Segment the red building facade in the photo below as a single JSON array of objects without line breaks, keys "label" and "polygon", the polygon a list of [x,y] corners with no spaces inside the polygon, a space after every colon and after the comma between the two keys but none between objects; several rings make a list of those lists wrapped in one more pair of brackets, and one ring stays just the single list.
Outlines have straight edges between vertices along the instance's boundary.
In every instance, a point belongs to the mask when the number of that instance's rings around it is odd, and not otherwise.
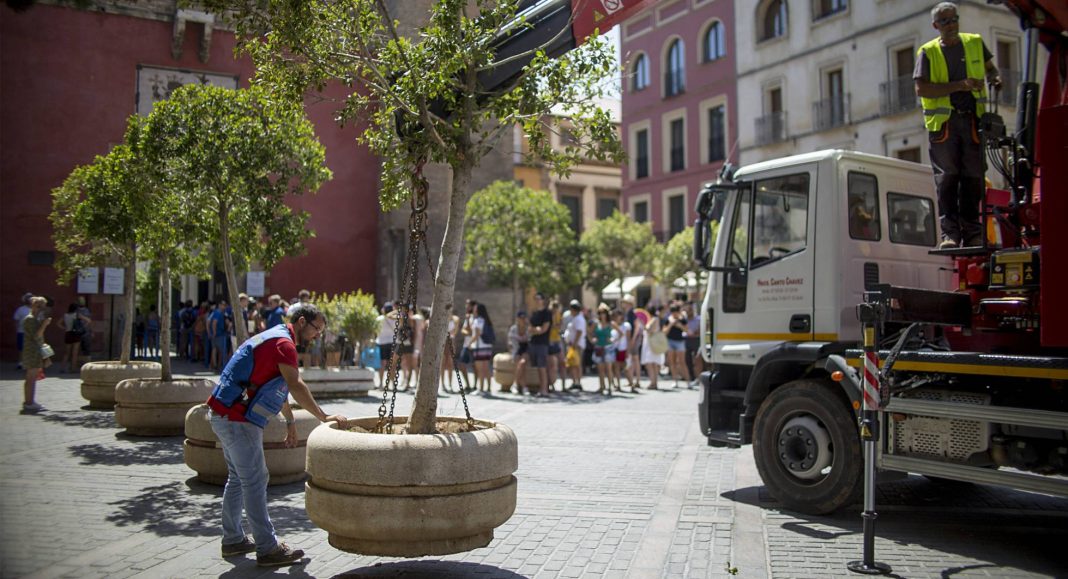
[{"label": "red building facade", "polygon": [[651,222],[658,239],[665,242],[694,221],[693,207],[702,183],[714,180],[725,159],[736,161],[736,71],[734,54],[734,3],[726,0],[664,0],[623,23],[621,31],[622,53],[626,64],[622,100],[622,136],[629,160],[623,174],[623,204],[626,211],[639,222]]},{"label": "red building facade", "polygon": [[[0,301],[5,319],[0,332],[0,350],[5,361],[14,360],[15,328],[12,316],[22,294],[28,291],[55,299],[57,316],[78,296],[74,284],[59,285],[52,263],[55,251],[49,218],[52,192],[77,165],[88,163],[122,140],[127,117],[138,110],[138,77],[146,69],[235,78],[238,85],[245,88],[254,69],[248,58],[234,58],[234,34],[197,21],[198,12],[181,28],[174,21],[181,16],[173,0],[143,0],[139,2],[97,2],[91,10],[38,3],[21,12],[0,6],[0,221]],[[374,291],[379,207],[377,202],[378,162],[366,149],[355,145],[356,127],[339,128],[333,119],[335,106],[327,102],[308,106],[307,112],[327,153],[327,164],[335,176],[315,194],[291,199],[290,206],[310,213],[309,226],[316,234],[305,242],[306,254],[284,259],[266,274],[265,292],[291,297],[301,289],[330,293],[355,290]],[[95,325],[94,357],[100,360],[111,318],[110,295],[87,294]],[[51,343],[62,343],[61,331],[54,327],[46,337]]]}]

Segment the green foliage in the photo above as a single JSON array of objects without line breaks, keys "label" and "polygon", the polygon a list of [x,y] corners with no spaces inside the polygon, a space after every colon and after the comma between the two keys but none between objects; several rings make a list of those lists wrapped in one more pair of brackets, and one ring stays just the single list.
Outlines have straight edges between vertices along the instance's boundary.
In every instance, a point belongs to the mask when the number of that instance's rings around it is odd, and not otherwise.
[{"label": "green foliage", "polygon": [[474,268],[487,274],[492,283],[503,286],[532,287],[551,295],[562,292],[580,282],[577,241],[570,225],[570,215],[566,207],[555,201],[550,193],[521,187],[512,182],[498,181],[475,193],[468,204],[465,238],[466,250],[464,264],[465,271]]},{"label": "green foliage", "polygon": [[[699,269],[694,261],[693,254],[694,228],[690,226],[672,237],[664,247],[657,261],[654,276],[659,281],[666,284],[670,284],[676,279],[683,276],[688,272],[695,272]],[[718,221],[712,221],[711,226],[711,239],[715,239],[718,229]]]},{"label": "green foliage", "polygon": [[125,266],[134,255],[138,226],[146,221],[150,208],[144,193],[146,189],[145,176],[134,154],[128,146],[122,143],[103,156],[97,156],[92,164],[76,167],[63,183],[52,192],[53,206],[50,218],[53,228],[53,239],[57,252],[56,267],[60,283],[67,283],[80,268],[118,262]]},{"label": "green foliage", "polygon": [[614,280],[629,275],[652,274],[661,247],[655,240],[650,224],[636,222],[628,215],[615,211],[609,218],[596,221],[584,232],[580,240],[583,267],[586,286],[595,291],[599,291]]},{"label": "green foliage", "polygon": [[342,336],[352,342],[361,343],[374,337],[378,331],[377,317],[378,313],[373,294],[367,294],[358,290],[354,292],[338,294],[328,297],[324,295],[313,295],[311,300],[325,316],[327,325],[327,335]]},{"label": "green foliage", "polygon": [[157,232],[162,240],[173,234],[185,240],[195,236],[204,241],[222,241],[226,236],[230,251],[222,259],[256,260],[269,268],[283,256],[301,253],[306,236],[307,212],[295,212],[283,203],[286,196],[313,192],[332,175],[325,165],[325,152],[299,105],[271,99],[262,90],[230,90],[208,85],[188,85],[175,90],[170,99],[156,104],[139,142],[144,155],[151,160],[164,188],[179,194],[169,198],[181,204],[167,208],[174,215],[188,215],[195,218],[168,232]]},{"label": "green foliage", "polygon": [[[579,49],[552,60],[540,50],[510,88],[492,94],[482,90],[476,76],[494,67],[493,39],[514,16],[517,0],[441,0],[433,4],[429,22],[414,34],[403,36],[382,2],[375,0],[339,0],[331,2],[306,2],[234,0],[206,0],[206,6],[217,13],[228,11],[247,51],[257,65],[256,83],[269,87],[278,94],[299,103],[308,89],[322,89],[333,80],[355,89],[340,105],[338,120],[368,119],[369,123],[359,140],[382,159],[380,202],[386,211],[397,207],[410,196],[411,168],[422,159],[457,167],[474,167],[494,146],[500,136],[519,124],[528,133],[533,153],[561,174],[584,157],[621,162],[625,158],[609,114],[595,104],[609,85],[603,81],[615,72],[613,52],[603,38],[592,39]],[[559,131],[562,118],[549,113],[561,105],[567,112],[571,133],[583,144],[553,152],[547,134]]]}]

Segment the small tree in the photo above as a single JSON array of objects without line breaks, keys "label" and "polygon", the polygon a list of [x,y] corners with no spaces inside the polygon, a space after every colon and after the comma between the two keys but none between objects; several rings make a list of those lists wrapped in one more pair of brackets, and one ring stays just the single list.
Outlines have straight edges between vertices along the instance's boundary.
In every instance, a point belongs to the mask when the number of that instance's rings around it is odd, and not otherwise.
[{"label": "small tree", "polygon": [[487,274],[492,283],[512,287],[512,312],[517,310],[517,296],[533,284],[546,293],[556,293],[580,283],[576,236],[570,226],[570,215],[566,207],[554,200],[549,192],[521,187],[512,182],[499,181],[475,193],[469,202],[465,232],[466,252],[464,262],[464,270],[477,269]]},{"label": "small tree", "polygon": [[[347,86],[359,85],[342,106],[339,116],[346,120],[366,115],[370,123],[360,140],[382,159],[380,200],[384,210],[395,208],[412,195],[411,178],[425,162],[442,163],[452,168],[448,215],[434,286],[431,321],[425,339],[419,383],[407,431],[419,434],[432,433],[436,427],[437,383],[448,322],[453,311],[454,289],[474,168],[502,137],[522,125],[534,153],[560,173],[583,156],[620,162],[624,158],[610,115],[596,104],[616,63],[605,42],[596,39],[560,58],[549,58],[541,48],[498,60],[495,48],[506,35],[505,30],[520,31],[527,25],[515,19],[517,0],[441,0],[433,4],[428,23],[406,39],[381,0],[339,0],[331,2],[261,2],[250,0],[207,0],[206,4],[217,12],[228,12],[257,66],[257,81],[299,102],[308,88],[322,88],[332,80]],[[562,104],[568,109],[571,134],[581,146],[569,145],[561,151],[553,151],[542,123],[560,123],[550,112]],[[479,77],[524,62],[504,84],[487,91]]]},{"label": "small tree", "polygon": [[[235,257],[246,262],[257,260],[268,268],[285,256],[303,251],[303,241],[312,233],[306,228],[307,212],[295,212],[283,203],[286,196],[313,192],[332,175],[325,165],[325,150],[315,137],[313,126],[304,116],[301,106],[290,101],[272,99],[259,89],[230,90],[208,85],[186,85],[174,91],[165,106],[153,111],[148,145],[172,191],[182,188],[189,208],[197,212],[198,218],[211,226],[205,240],[217,243],[225,271],[230,304],[239,303],[234,263]],[[236,327],[238,339],[243,342],[248,336],[246,325],[238,323]]]},{"label": "small tree", "polygon": [[342,337],[352,343],[356,349],[357,357],[362,343],[376,335],[378,330],[378,313],[373,294],[366,294],[358,290],[354,292],[338,294],[328,298],[324,295],[313,295],[312,300],[326,317],[327,333],[335,337]]},{"label": "small tree", "polygon": [[121,143],[104,156],[97,156],[92,164],[75,168],[69,177],[52,192],[53,204],[50,220],[53,226],[53,239],[57,252],[56,268],[60,283],[66,283],[80,268],[118,262],[127,267],[124,278],[125,310],[120,354],[120,364],[129,364],[134,320],[137,247],[137,227],[146,220],[151,208],[144,193],[146,186],[145,176],[136,162],[135,155],[127,145]]},{"label": "small tree", "polygon": [[626,275],[639,273],[645,275],[653,272],[657,254],[662,248],[656,241],[649,223],[639,224],[628,215],[615,211],[609,218],[596,221],[584,232],[580,240],[584,276],[587,287],[598,292],[617,278],[621,281]]}]

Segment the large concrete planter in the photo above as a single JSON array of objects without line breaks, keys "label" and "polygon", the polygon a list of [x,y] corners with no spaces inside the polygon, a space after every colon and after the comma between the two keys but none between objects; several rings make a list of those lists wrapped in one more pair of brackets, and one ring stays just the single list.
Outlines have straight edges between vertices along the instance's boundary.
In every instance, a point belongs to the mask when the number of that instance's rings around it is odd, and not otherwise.
[{"label": "large concrete planter", "polygon": [[161,378],[162,366],[159,362],[134,361],[124,365],[117,361],[103,361],[84,364],[80,371],[81,381],[81,396],[89,401],[89,407],[99,409],[112,409],[115,405],[115,390],[118,383],[127,379],[142,379],[153,378],[157,379]]},{"label": "large concrete planter", "polygon": [[[501,353],[494,356],[493,361],[493,374],[494,378],[501,386],[501,392],[510,392],[513,384],[516,384],[516,365],[510,353]],[[527,365],[525,373],[526,379],[525,384],[528,390],[536,391],[539,386],[539,378],[537,369]]]},{"label": "large concrete planter", "polygon": [[[268,485],[282,485],[302,480],[305,475],[306,446],[309,435],[321,423],[306,410],[293,410],[297,428],[298,444],[293,448],[284,448],[287,429],[283,419],[279,417],[269,421],[264,431],[264,454],[270,476]],[[222,449],[209,421],[211,412],[206,405],[200,404],[190,409],[185,416],[185,441],[183,447],[185,464],[197,474],[197,479],[208,484],[223,485],[227,480],[228,472]]]},{"label": "large concrete planter", "polygon": [[[482,430],[452,434],[414,435],[361,433],[340,430],[335,422],[318,426],[308,439],[306,498],[306,510],[311,521],[328,532],[329,543],[340,550],[367,555],[409,557],[450,554],[487,546],[493,538],[493,529],[508,521],[516,506],[517,441],[514,432],[505,425],[476,420]],[[375,427],[378,417],[351,420],[349,424],[368,429]],[[438,417],[438,423],[463,423],[463,418]],[[397,417],[397,424],[404,425],[408,419]]]},{"label": "large concrete planter", "polygon": [[367,396],[374,385],[373,378],[375,373],[370,369],[349,367],[347,368],[329,367],[325,369],[317,368],[305,368],[300,370],[301,376],[316,399],[327,398],[359,397]]},{"label": "large concrete planter", "polygon": [[121,382],[115,387],[116,413],[116,420],[119,425],[125,427],[128,434],[140,436],[175,436],[183,434],[185,427],[185,417],[190,408],[202,403],[209,397],[215,385],[213,381],[206,379],[182,379],[166,381],[156,378],[149,379],[128,379]]}]

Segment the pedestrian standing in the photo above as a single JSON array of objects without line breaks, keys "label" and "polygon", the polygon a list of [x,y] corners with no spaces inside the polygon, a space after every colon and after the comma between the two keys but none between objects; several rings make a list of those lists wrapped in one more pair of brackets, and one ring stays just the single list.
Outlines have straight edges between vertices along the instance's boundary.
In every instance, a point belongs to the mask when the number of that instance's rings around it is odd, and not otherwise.
[{"label": "pedestrian standing", "polygon": [[687,318],[685,335],[686,351],[686,359],[692,380],[688,383],[690,388],[695,388],[699,386],[699,376],[703,371],[703,359],[700,354],[700,339],[701,317],[695,308],[693,302],[688,302],[685,308],[686,320]]},{"label": "pedestrian standing", "polygon": [[979,219],[980,204],[982,200],[985,168],[982,146],[978,133],[978,123],[984,112],[987,99],[984,77],[992,86],[1000,87],[1001,80],[991,54],[980,35],[960,32],[958,7],[952,2],[940,2],[931,10],[932,24],[940,36],[922,45],[918,51],[913,77],[917,96],[921,98],[924,122],[929,135],[929,150],[938,200],[938,210],[943,239],[939,249],[982,245],[983,229]]},{"label": "pedestrian standing", "polygon": [[599,385],[598,393],[612,395],[614,375],[614,365],[615,351],[613,347],[613,331],[610,311],[607,305],[602,303],[597,310],[597,318],[592,333],[594,338],[593,355],[593,360],[597,370]]},{"label": "pedestrian standing", "polygon": [[380,362],[378,370],[379,385],[382,389],[386,388],[385,373],[388,367],[392,372],[393,340],[396,329],[396,325],[395,318],[391,316],[393,309],[393,304],[387,301],[383,306],[380,314],[376,319],[378,327],[378,333],[376,339],[376,344],[378,348]]},{"label": "pedestrian standing", "polygon": [[667,363],[670,372],[675,382],[675,386],[679,387],[680,380],[687,385],[690,381],[689,373],[686,361],[686,344],[685,340],[686,320],[680,305],[676,303],[672,303],[669,308],[669,315],[663,322],[668,341]]},{"label": "pedestrian standing", "polygon": [[[289,393],[306,410],[322,422],[337,421],[341,428],[347,428],[347,419],[339,415],[327,415],[319,406],[299,374],[296,345],[309,343],[323,333],[326,320],[312,304],[302,304],[291,315],[292,323],[277,327],[246,340],[224,369],[216,387],[207,403],[212,411],[209,423],[221,443],[228,472],[222,503],[222,557],[228,557],[257,552],[257,565],[266,567],[287,565],[299,562],[305,556],[302,550],[291,548],[277,539],[267,508],[267,487],[269,476],[263,449],[263,429],[270,418],[281,413],[287,425],[286,448],[296,448],[298,437],[293,412],[288,402]],[[254,541],[247,537],[242,522],[242,511],[249,521]]]},{"label": "pedestrian standing", "polygon": [[582,311],[582,304],[576,299],[572,299],[569,305],[569,316],[565,323],[566,324],[563,339],[568,351],[566,355],[572,382],[568,389],[582,392],[581,379],[582,375],[586,342],[587,324],[585,317]]},{"label": "pedestrian standing", "polygon": [[471,324],[472,332],[472,344],[476,381],[476,385],[480,393],[491,393],[490,380],[491,376],[490,363],[493,353],[493,325],[484,303],[476,302],[475,306],[476,314]]},{"label": "pedestrian standing", "polygon": [[560,380],[560,390],[563,391],[565,387],[565,350],[562,338],[563,309],[561,303],[555,298],[549,301],[550,322],[548,340],[547,370],[548,384],[549,389],[555,391],[555,384],[558,376]]},{"label": "pedestrian standing", "polygon": [[86,330],[86,326],[91,320],[79,314],[79,309],[77,303],[71,303],[66,314],[60,319],[60,326],[64,333],[64,341],[65,349],[64,358],[67,364],[67,373],[74,373],[80,369],[79,357],[80,357],[82,337]]},{"label": "pedestrian standing", "polygon": [[552,311],[546,307],[545,295],[539,291],[533,295],[535,308],[531,314],[529,328],[528,357],[531,367],[536,369],[539,381],[538,389],[534,395],[538,397],[548,396],[550,383],[554,381],[556,368],[555,360],[560,348],[558,340],[556,344],[557,353],[551,353],[553,346],[552,338],[554,334],[553,330]]},{"label": "pedestrian standing", "polygon": [[161,326],[156,304],[152,304],[148,314],[145,319],[145,332],[144,336],[145,352],[145,357],[155,358],[159,358],[159,334]]},{"label": "pedestrian standing", "polygon": [[45,314],[47,303],[46,298],[39,296],[31,296],[29,303],[30,312],[23,318],[24,339],[21,357],[21,366],[25,369],[24,382],[24,400],[21,413],[30,414],[41,411],[43,407],[35,401],[36,381],[43,376],[43,369],[49,362],[43,351],[45,343],[44,338],[44,332],[53,319]]},{"label": "pedestrian standing", "polygon": [[[447,392],[455,392],[453,387],[454,375],[454,368],[456,353],[455,342],[457,334],[459,330],[459,317],[450,313],[447,323],[447,330],[446,343],[443,348],[441,367],[441,387]],[[445,378],[447,374],[448,378],[447,387]],[[464,386],[460,383],[460,387]]]},{"label": "pedestrian standing", "polygon": [[618,336],[615,342],[616,349],[615,368],[617,379],[617,390],[621,390],[622,380],[626,376],[628,386],[632,392],[637,392],[636,383],[632,381],[628,366],[629,354],[629,343],[632,332],[632,325],[626,320],[626,316],[622,310],[617,309],[613,313],[613,317],[614,329],[618,332]]},{"label": "pedestrian standing", "polygon": [[268,298],[269,305],[265,321],[265,329],[269,329],[285,323],[286,310],[283,304],[281,297],[277,294],[273,294]]},{"label": "pedestrian standing", "polygon": [[651,390],[658,390],[658,380],[660,371],[660,367],[664,364],[664,353],[654,354],[649,337],[656,333],[661,333],[661,322],[660,315],[663,309],[657,306],[648,317],[644,325],[642,335],[641,363],[645,368],[651,383],[647,388]]},{"label": "pedestrian standing", "polygon": [[206,360],[207,356],[207,319],[209,312],[209,305],[207,301],[203,301],[197,310],[193,328],[193,340],[194,340],[192,356],[192,361]]},{"label": "pedestrian standing", "polygon": [[462,347],[457,362],[462,372],[463,378],[463,383],[459,386],[467,391],[471,391],[475,388],[470,385],[470,381],[468,377],[469,368],[473,367],[472,323],[475,317],[475,301],[471,299],[467,299],[465,303],[465,316],[461,323],[460,333],[462,337]]},{"label": "pedestrian standing", "polygon": [[22,369],[21,359],[21,355],[24,345],[24,330],[23,323],[26,317],[31,312],[30,299],[35,296],[31,293],[27,292],[21,298],[20,304],[15,311],[13,317],[16,327],[16,341],[18,353],[20,358],[15,369]]},{"label": "pedestrian standing", "polygon": [[[529,326],[525,310],[521,310],[516,313],[515,323],[509,328],[508,335],[509,350],[514,364],[515,382],[518,394],[524,394],[527,388],[526,379],[526,371],[528,364],[529,332]],[[500,391],[507,391],[503,385]]]}]

